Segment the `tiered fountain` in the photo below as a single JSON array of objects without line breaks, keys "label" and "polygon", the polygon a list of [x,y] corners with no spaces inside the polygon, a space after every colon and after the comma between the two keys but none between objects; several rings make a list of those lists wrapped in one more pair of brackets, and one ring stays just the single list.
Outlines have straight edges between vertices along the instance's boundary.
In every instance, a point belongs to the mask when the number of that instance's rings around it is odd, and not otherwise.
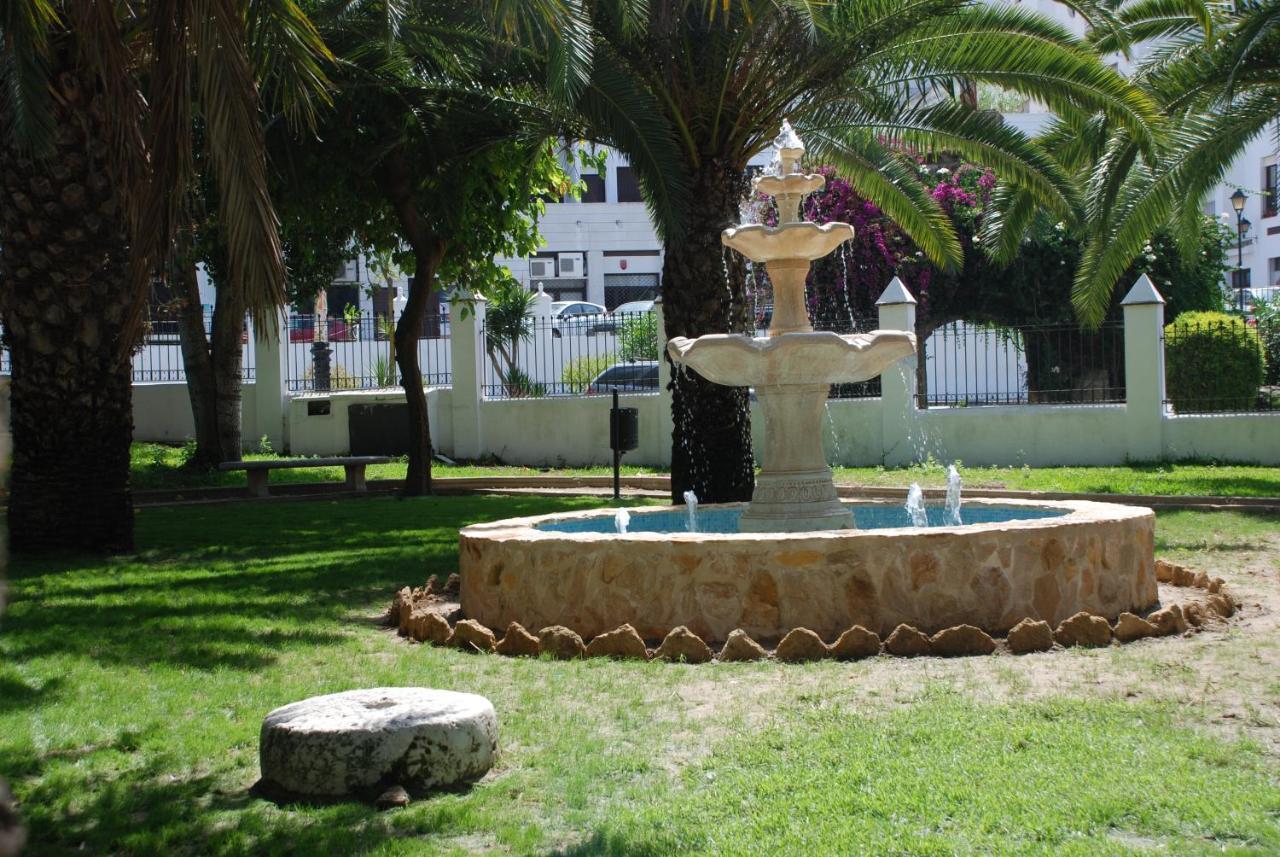
[{"label": "tiered fountain", "polygon": [[804,285],[811,264],[854,236],[852,226],[799,222],[800,199],[823,186],[824,178],[798,170],[803,144],[786,124],[775,142],[777,168],[758,180],[756,189],[777,199],[779,226],[750,225],[724,230],[723,242],[769,271],[774,289],[774,312],[768,336],[756,339],[734,333],[670,340],[671,358],[715,382],[755,388],[764,418],[765,450],[751,504],[708,505],[686,508],[632,509],[627,517],[606,509],[477,524],[462,529],[460,541],[461,605],[466,616],[498,631],[515,621],[530,629],[563,624],[588,639],[629,622],[645,639],[659,639],[676,626],[686,626],[707,641],[721,641],[737,627],[761,641],[776,640],[792,628],[807,627],[829,641],[856,623],[885,636],[901,622],[931,633],[964,623],[999,634],[1026,617],[1056,623],[1082,610],[1115,619],[1121,611],[1141,612],[1157,602],[1153,549],[1154,516],[1149,509],[1079,501],[969,500],[960,508],[957,475],[947,510],[927,508],[917,487],[910,512],[899,504],[840,500],[822,452],[822,418],[830,384],[871,379],[915,351],[914,335],[904,330],[848,335],[813,331],[805,310]]},{"label": "tiered fountain", "polygon": [[845,335],[813,331],[806,308],[805,284],[812,262],[830,255],[840,244],[855,237],[852,225],[835,222],[820,225],[799,220],[801,198],[824,187],[824,176],[799,172],[798,163],[805,146],[786,121],[775,143],[778,169],[757,179],[756,190],[777,200],[778,226],[746,225],[724,230],[721,241],[756,264],[763,263],[773,285],[774,309],[767,337],[752,338],[739,334],[712,334],[692,340],[676,336],[666,346],[671,358],[717,384],[754,387],[764,419],[765,448],[751,503],[738,521],[741,532],[804,531],[851,528],[854,522],[849,509],[840,503],[822,448],[822,423],[830,385],[874,379],[896,362],[915,353],[916,340],[912,332],[876,330],[870,333]]}]

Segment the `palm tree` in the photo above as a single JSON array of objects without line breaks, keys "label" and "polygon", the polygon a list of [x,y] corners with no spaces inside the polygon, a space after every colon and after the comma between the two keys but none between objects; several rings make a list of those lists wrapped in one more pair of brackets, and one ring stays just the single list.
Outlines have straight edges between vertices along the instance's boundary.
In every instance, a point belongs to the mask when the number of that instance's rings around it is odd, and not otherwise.
[{"label": "palm tree", "polygon": [[[584,136],[620,149],[630,160],[665,246],[662,292],[668,334],[686,336],[747,329],[747,298],[742,260],[722,253],[720,231],[738,219],[738,207],[748,189],[747,162],[766,147],[786,117],[806,139],[815,163],[830,163],[897,222],[934,262],[950,268],[959,264],[961,247],[945,214],[923,187],[905,150],[953,152],[995,168],[1005,181],[1025,190],[1031,203],[1073,219],[1081,203],[1067,172],[1031,141],[961,96],[984,81],[1035,99],[1064,117],[1101,115],[1149,145],[1157,115],[1151,100],[1102,63],[1092,48],[1042,16],[1014,6],[988,6],[973,0],[671,0],[520,4],[512,0],[491,0],[490,12],[508,28],[525,27],[530,42],[551,57],[552,90],[574,104],[582,119]],[[693,372],[673,372],[672,495],[678,499],[686,489],[710,501],[742,500],[752,493],[753,469],[746,390],[711,385]],[[1071,4],[1103,28],[1111,20],[1099,3]],[[537,10],[550,15],[556,26],[538,29]]]},{"label": "palm tree", "polygon": [[11,407],[14,450],[8,516],[14,550],[68,549],[127,550],[132,546],[133,518],[129,481],[131,432],[131,354],[138,344],[153,277],[162,274],[193,178],[193,121],[201,121],[206,158],[215,174],[226,231],[230,287],[256,322],[266,324],[283,298],[284,271],[267,181],[256,79],[270,82],[277,108],[302,122],[308,114],[308,99],[323,88],[323,45],[293,3],[173,0],[128,5],[100,0],[7,0],[0,9],[0,31],[8,61],[2,65],[0,204],[0,310],[12,359]]},{"label": "palm tree", "polygon": [[[1079,316],[1095,324],[1106,311],[1114,286],[1154,231],[1171,223],[1185,251],[1194,252],[1194,234],[1204,195],[1221,181],[1227,169],[1252,141],[1280,122],[1280,0],[1243,0],[1230,7],[1210,7],[1199,0],[1140,0],[1120,10],[1120,22],[1129,40],[1162,39],[1159,45],[1139,66],[1133,79],[1163,107],[1173,131],[1161,147],[1152,151],[1136,144],[1126,131],[1092,121],[1073,147],[1082,167],[1091,170],[1090,240],[1074,285],[1073,298]],[[1106,37],[1095,39],[1104,50],[1114,47]]]}]

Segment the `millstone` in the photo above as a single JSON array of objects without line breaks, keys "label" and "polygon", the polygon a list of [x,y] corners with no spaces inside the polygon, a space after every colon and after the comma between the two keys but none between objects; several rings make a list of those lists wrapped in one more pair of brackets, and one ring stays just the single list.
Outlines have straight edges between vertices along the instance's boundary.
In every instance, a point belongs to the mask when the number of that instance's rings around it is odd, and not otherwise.
[{"label": "millstone", "polygon": [[400,785],[412,789],[423,790],[478,780],[492,767],[497,747],[497,718],[492,704],[480,695],[422,688],[375,688],[315,697],[278,708],[266,716],[261,729],[260,756],[262,778],[295,795],[336,796],[355,794],[377,786]]}]

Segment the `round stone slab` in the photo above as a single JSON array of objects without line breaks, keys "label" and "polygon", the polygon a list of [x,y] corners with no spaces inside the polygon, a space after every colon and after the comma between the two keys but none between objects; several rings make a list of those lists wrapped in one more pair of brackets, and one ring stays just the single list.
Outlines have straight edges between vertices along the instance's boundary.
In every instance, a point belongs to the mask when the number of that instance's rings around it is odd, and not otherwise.
[{"label": "round stone slab", "polygon": [[264,718],[260,740],[261,777],[295,795],[343,796],[378,786],[401,785],[410,789],[422,790],[478,780],[492,767],[497,749],[497,717],[491,702],[480,695],[422,688],[375,688],[318,696],[278,708]]}]

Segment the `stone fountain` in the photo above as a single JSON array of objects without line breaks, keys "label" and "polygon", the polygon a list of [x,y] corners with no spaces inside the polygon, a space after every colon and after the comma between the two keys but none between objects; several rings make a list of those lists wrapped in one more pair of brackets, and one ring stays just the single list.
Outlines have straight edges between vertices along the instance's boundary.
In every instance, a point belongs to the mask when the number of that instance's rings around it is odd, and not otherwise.
[{"label": "stone fountain", "polygon": [[682,507],[589,510],[473,524],[460,531],[460,600],[463,614],[488,628],[571,629],[584,640],[622,630],[656,642],[675,630],[723,642],[737,629],[758,641],[776,641],[800,627],[830,642],[856,625],[887,638],[900,623],[931,634],[963,624],[1003,634],[1028,617],[1056,625],[1083,611],[1113,621],[1123,612],[1143,613],[1159,601],[1154,568],[1154,515],[1149,509],[1090,502],[972,498],[961,508],[958,494],[931,517],[917,486],[910,513],[900,502],[859,498],[840,503],[822,449],[823,412],[830,384],[871,379],[916,350],[913,333],[898,330],[846,335],[811,330],[803,292],[810,265],[853,236],[850,225],[800,222],[799,199],[824,185],[823,177],[799,172],[803,144],[785,123],[777,142],[777,167],[757,181],[756,190],[776,197],[779,226],[750,225],[724,230],[723,243],[766,267],[774,285],[775,309],[767,337],[721,334],[669,341],[671,358],[718,384],[755,387],[766,423],[763,465],[751,504],[710,504],[699,507],[696,529]]},{"label": "stone fountain", "polygon": [[822,424],[830,385],[864,381],[879,376],[895,362],[916,352],[915,335],[906,331],[878,330],[863,334],[842,334],[813,330],[806,309],[805,284],[812,262],[827,256],[855,235],[853,227],[844,223],[816,224],[799,219],[801,198],[824,187],[825,177],[801,172],[797,163],[806,149],[787,121],[774,142],[776,168],[755,181],[755,190],[776,199],[779,224],[775,227],[754,224],[725,229],[721,241],[754,263],[763,263],[773,284],[774,309],[767,337],[754,338],[739,334],[714,334],[691,339],[675,336],[666,346],[672,359],[717,384],[754,387],[764,417],[765,449],[751,502],[738,521],[741,532],[796,532],[854,527],[851,511],[840,502],[822,447]]}]

